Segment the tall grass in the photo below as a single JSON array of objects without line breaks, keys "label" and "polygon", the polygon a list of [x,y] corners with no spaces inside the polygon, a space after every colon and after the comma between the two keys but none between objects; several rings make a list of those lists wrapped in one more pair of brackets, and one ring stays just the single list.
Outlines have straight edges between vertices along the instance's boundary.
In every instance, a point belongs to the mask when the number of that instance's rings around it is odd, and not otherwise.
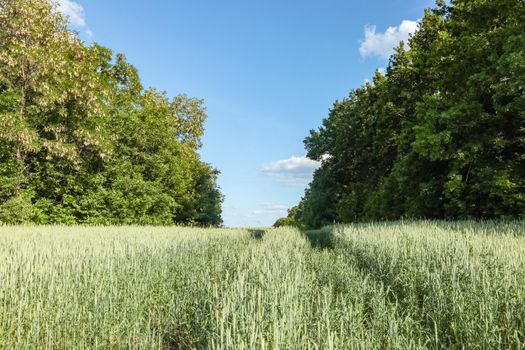
[{"label": "tall grass", "polygon": [[525,224],[419,222],[341,226],[305,235],[293,229],[261,230],[214,230],[177,228],[103,227],[0,227],[0,348],[15,349],[326,349],[524,348],[525,333]]},{"label": "tall grass", "polygon": [[461,348],[504,349],[525,347],[525,225],[521,223],[428,223],[406,224],[359,225],[335,228],[336,238],[335,250],[344,257],[346,264],[356,266],[362,275],[386,291],[386,301],[399,307],[398,317],[408,317],[414,322],[413,331],[415,338],[424,340],[425,344],[433,348]]}]

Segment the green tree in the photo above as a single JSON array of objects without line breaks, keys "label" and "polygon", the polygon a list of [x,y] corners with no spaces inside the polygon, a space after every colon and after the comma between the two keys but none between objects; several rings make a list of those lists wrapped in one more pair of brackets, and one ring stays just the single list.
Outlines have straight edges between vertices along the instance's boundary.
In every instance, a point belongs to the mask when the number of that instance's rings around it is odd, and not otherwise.
[{"label": "green tree", "polygon": [[385,76],[377,72],[372,83],[352,91],[347,99],[336,102],[320,129],[312,132],[305,142],[309,158],[324,161],[294,214],[295,220],[311,227],[318,227],[333,222],[392,219],[403,217],[420,218],[517,218],[525,216],[525,92],[524,57],[525,49],[525,4],[519,0],[452,0],[449,5],[440,0],[434,9],[425,11],[419,30],[409,39],[410,50],[405,50],[402,42],[391,59]]},{"label": "green tree", "polygon": [[95,44],[88,47],[71,31],[53,3],[46,0],[0,0],[0,222],[19,223],[23,222],[72,224],[77,223],[102,224],[128,223],[147,224],[183,224],[220,225],[220,207],[222,200],[216,181],[217,171],[201,161],[197,152],[201,144],[206,113],[202,100],[180,95],[170,101],[166,95],[153,89],[143,90],[137,70],[120,54],[115,56],[110,50]]}]

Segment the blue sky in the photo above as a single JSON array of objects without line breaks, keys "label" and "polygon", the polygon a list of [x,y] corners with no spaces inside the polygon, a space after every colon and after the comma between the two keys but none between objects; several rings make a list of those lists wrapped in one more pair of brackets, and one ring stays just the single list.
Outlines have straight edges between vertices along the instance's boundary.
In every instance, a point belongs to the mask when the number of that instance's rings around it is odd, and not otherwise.
[{"label": "blue sky", "polygon": [[386,67],[392,47],[416,28],[415,22],[423,16],[424,9],[433,5],[431,0],[375,0],[361,1],[325,0],[266,0],[262,1],[234,0],[149,0],[59,0],[61,12],[68,14],[71,25],[86,42],[97,42],[127,56],[128,60],[137,67],[144,85],[167,91],[170,96],[182,93],[205,99],[208,113],[202,158],[221,171],[219,182],[225,197],[223,218],[227,226],[269,226],[300,200],[316,164],[304,158],[305,152],[302,141],[311,129],[318,128],[335,100],[345,98],[351,89],[358,87],[373,76],[375,69]]}]

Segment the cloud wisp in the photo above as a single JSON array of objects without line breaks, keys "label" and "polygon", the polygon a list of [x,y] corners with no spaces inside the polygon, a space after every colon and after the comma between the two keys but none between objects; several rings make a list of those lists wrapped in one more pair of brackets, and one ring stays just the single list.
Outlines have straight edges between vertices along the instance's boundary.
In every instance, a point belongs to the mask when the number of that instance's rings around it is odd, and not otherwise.
[{"label": "cloud wisp", "polygon": [[83,6],[73,1],[67,0],[58,0],[57,4],[58,6],[57,8],[60,13],[67,17],[71,25],[81,27],[85,27],[86,24]]},{"label": "cloud wisp", "polygon": [[407,42],[410,36],[418,30],[419,24],[417,21],[404,20],[399,26],[390,27],[383,33],[376,31],[376,26],[371,26],[369,25],[365,26],[365,39],[361,41],[361,44],[359,50],[362,57],[365,58],[369,56],[376,56],[386,60],[394,53],[394,49],[399,45],[400,41],[403,41],[408,49]]},{"label": "cloud wisp", "polygon": [[287,213],[288,208],[287,206],[270,203],[263,203],[261,207],[257,209],[252,211],[253,216],[254,215],[286,215]]},{"label": "cloud wisp", "polygon": [[89,39],[93,37],[93,32],[90,28],[86,28],[86,21],[85,16],[84,9],[82,5],[74,1],[68,0],[57,0],[56,3],[58,12],[59,12],[66,17],[70,25],[80,28],[85,28],[85,33]]},{"label": "cloud wisp", "polygon": [[263,167],[262,173],[273,177],[282,184],[289,186],[306,186],[311,181],[313,173],[316,169],[320,167],[321,163],[310,159],[306,157],[297,157],[293,156],[290,158],[273,162]]}]

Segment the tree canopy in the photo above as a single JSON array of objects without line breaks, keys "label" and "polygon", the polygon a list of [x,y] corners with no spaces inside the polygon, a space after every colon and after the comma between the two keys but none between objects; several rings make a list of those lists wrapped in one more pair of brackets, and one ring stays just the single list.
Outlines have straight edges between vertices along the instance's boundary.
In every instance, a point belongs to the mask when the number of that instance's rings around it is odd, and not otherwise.
[{"label": "tree canopy", "polygon": [[68,29],[66,20],[57,12],[54,4],[47,0],[0,0],[0,223],[162,224],[220,225],[222,196],[216,183],[218,171],[202,161],[198,155],[206,114],[204,101],[182,95],[171,99],[163,92],[143,88],[137,71],[121,54],[115,55],[108,49],[96,44],[88,46],[78,38],[77,34]]},{"label": "tree canopy", "polygon": [[408,218],[458,219],[477,218],[525,218],[525,2],[521,0],[453,0],[449,3],[439,0],[434,8],[426,11],[417,31],[409,40],[409,50],[401,43],[391,58],[385,74],[377,72],[372,82],[352,91],[346,99],[336,102],[319,130],[312,131],[305,141],[309,158],[323,162],[302,200],[289,214],[294,223],[306,227],[318,227],[335,222],[345,222]]}]

